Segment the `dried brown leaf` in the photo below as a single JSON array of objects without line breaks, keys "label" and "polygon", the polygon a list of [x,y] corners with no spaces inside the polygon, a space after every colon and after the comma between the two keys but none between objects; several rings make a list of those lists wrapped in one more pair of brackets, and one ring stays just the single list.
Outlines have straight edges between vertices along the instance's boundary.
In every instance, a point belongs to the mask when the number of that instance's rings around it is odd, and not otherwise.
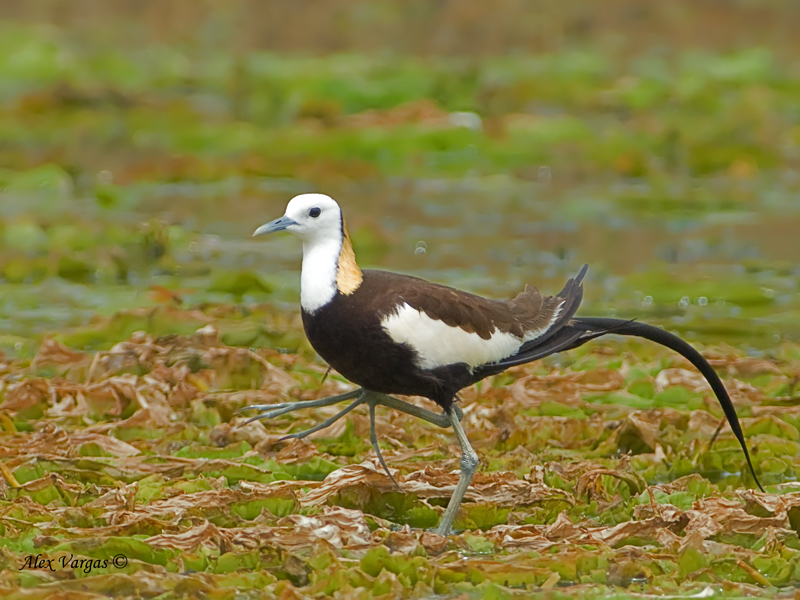
[{"label": "dried brown leaf", "polygon": [[266,544],[277,546],[293,551],[309,549],[322,542],[334,548],[358,552],[363,552],[379,543],[372,540],[372,535],[362,512],[340,507],[323,507],[321,513],[311,516],[295,514],[282,518],[274,528],[261,525],[244,528],[229,528],[219,531],[227,537],[229,543],[234,547],[253,549],[259,548]]},{"label": "dried brown leaf", "polygon": [[67,483],[63,477],[56,473],[49,473],[43,477],[21,484],[21,489],[30,492],[38,492],[54,485],[57,489],[65,491],[72,495],[79,496],[82,492],[84,488],[80,485]]},{"label": "dried brown leaf", "polygon": [[553,523],[546,528],[544,532],[545,537],[551,540],[566,540],[580,537],[585,534],[586,529],[575,524],[571,521],[565,512],[561,512]]},{"label": "dried brown leaf", "polygon": [[663,541],[673,542],[676,534],[684,530],[690,519],[682,511],[667,505],[662,507],[660,515],[649,519],[624,522],[612,527],[601,527],[588,530],[588,537],[612,547],[629,538],[650,538],[664,545]]},{"label": "dried brown leaf", "polygon": [[703,392],[710,391],[710,387],[704,376],[696,370],[692,370],[681,368],[669,368],[659,372],[655,379],[656,391],[660,392],[672,386],[682,386],[692,391],[699,392]]},{"label": "dried brown leaf", "polygon": [[688,426],[688,431],[696,433],[701,437],[705,439],[710,439],[716,432],[718,427],[722,426],[722,430],[730,427],[724,418],[721,420],[705,410],[694,410],[690,416]]},{"label": "dried brown leaf", "polygon": [[498,525],[486,532],[485,536],[499,547],[527,552],[532,551],[538,552],[557,545],[557,543],[545,536],[545,526],[537,525]]},{"label": "dried brown leaf", "polygon": [[71,445],[78,448],[85,444],[93,444],[97,446],[104,452],[120,458],[124,458],[141,454],[139,449],[121,440],[107,435],[103,435],[84,430],[71,434],[69,440]]},{"label": "dried brown leaf", "polygon": [[290,464],[300,462],[304,462],[315,456],[322,455],[314,444],[304,439],[298,439],[294,438],[287,443],[278,453],[275,457],[275,460],[282,464]]},{"label": "dried brown leaf", "polygon": [[784,529],[789,526],[786,510],[778,510],[774,517],[762,518],[748,514],[739,502],[718,497],[697,500],[692,507],[696,510],[705,513],[720,525],[723,532],[730,533],[749,533],[761,536],[769,527]]},{"label": "dried brown leaf", "polygon": [[89,363],[91,359],[90,355],[70,348],[61,343],[50,338],[44,340],[31,364],[34,367],[39,367],[44,365],[53,364],[63,366],[73,366],[85,365]]},{"label": "dried brown leaf", "polygon": [[199,524],[175,534],[161,534],[147,538],[146,543],[152,546],[187,551],[192,551],[202,546],[218,549],[223,553],[230,550],[229,537],[222,534],[218,528],[207,520]]},{"label": "dried brown leaf", "polygon": [[422,531],[419,535],[419,542],[429,554],[436,555],[440,554],[446,550],[448,545],[448,539],[434,532],[428,531]]},{"label": "dried brown leaf", "polygon": [[782,373],[780,368],[773,362],[769,360],[754,357],[741,356],[734,354],[720,358],[714,358],[708,357],[708,362],[714,367],[719,369],[724,368],[730,376],[743,377],[751,377],[765,373],[779,375]]},{"label": "dried brown leaf", "polygon": [[214,427],[209,434],[209,441],[219,447],[224,447],[233,443],[245,441],[254,447],[260,443],[271,438],[269,434],[262,423],[258,421],[247,423],[247,418],[236,418],[228,422],[219,424]]},{"label": "dried brown leaf", "polygon": [[51,398],[52,394],[49,380],[40,378],[26,380],[8,385],[3,402],[0,405],[0,410],[5,410],[11,412],[19,412],[33,407],[41,403],[46,404]]}]

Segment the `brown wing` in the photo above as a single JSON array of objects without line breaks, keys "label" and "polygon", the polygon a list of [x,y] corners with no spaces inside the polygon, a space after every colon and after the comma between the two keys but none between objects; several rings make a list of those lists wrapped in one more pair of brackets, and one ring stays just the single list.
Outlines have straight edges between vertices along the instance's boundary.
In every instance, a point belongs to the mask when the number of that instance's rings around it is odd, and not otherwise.
[{"label": "brown wing", "polygon": [[458,327],[470,333],[476,333],[483,339],[489,339],[496,329],[523,338],[530,332],[545,330],[559,322],[568,308],[570,317],[580,302],[582,291],[581,280],[586,271],[586,266],[577,277],[570,280],[558,296],[543,296],[535,287],[528,287],[513,299],[501,301],[493,300],[413,277],[380,271],[365,271],[364,285],[382,298],[373,297],[375,301],[374,306],[387,306],[386,300],[392,297],[395,306],[404,302],[435,320],[439,320],[452,327]]}]

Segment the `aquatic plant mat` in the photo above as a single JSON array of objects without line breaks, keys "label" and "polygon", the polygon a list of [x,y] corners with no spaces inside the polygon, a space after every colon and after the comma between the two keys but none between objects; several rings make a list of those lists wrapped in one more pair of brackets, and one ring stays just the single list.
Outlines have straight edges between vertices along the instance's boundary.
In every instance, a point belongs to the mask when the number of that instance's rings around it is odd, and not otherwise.
[{"label": "aquatic plant mat", "polygon": [[[323,0],[314,2],[114,0],[99,2],[2,0],[0,18],[0,597],[27,600],[107,597],[177,599],[421,597],[672,598],[795,597],[799,582],[800,348],[800,111],[800,4],[783,0],[736,2],[587,2]],[[767,494],[754,492],[741,452],[707,386],[681,358],[650,344],[610,339],[504,374],[463,392],[464,426],[482,461],[451,538],[432,534],[457,480],[458,451],[453,434],[389,410],[378,410],[378,437],[399,490],[375,463],[364,406],[306,441],[280,441],[335,414],[336,406],[246,425],[237,411],[248,404],[314,399],[351,389],[313,357],[298,315],[300,244],[289,236],[248,242],[254,228],[280,215],[291,195],[320,190],[342,201],[360,264],[406,272],[493,297],[511,297],[529,283],[550,294],[590,261],[581,315],[630,317],[665,327],[697,344],[727,382]]]},{"label": "aquatic plant mat", "polygon": [[[381,449],[401,490],[382,472],[368,441],[368,413],[362,409],[306,440],[282,440],[287,434],[312,426],[337,411],[334,406],[248,424],[236,411],[250,404],[313,399],[351,389],[334,374],[323,381],[325,367],[300,355],[224,345],[212,317],[193,335],[154,337],[140,331],[106,351],[84,353],[47,338],[32,360],[0,359],[0,490],[0,596],[11,599],[103,597],[180,598],[432,597],[497,598],[701,597],[792,596],[800,578],[800,486],[796,485],[800,444],[800,347],[785,342],[764,358],[747,357],[730,347],[705,347],[704,354],[722,375],[740,414],[757,469],[769,493],[754,492],[741,452],[705,382],[682,358],[646,343],[609,341],[511,371],[463,392],[464,426],[482,461],[451,536],[443,538],[433,532],[457,480],[458,452],[453,434],[394,411],[377,412]],[[179,321],[192,311],[164,308],[161,317]]]}]

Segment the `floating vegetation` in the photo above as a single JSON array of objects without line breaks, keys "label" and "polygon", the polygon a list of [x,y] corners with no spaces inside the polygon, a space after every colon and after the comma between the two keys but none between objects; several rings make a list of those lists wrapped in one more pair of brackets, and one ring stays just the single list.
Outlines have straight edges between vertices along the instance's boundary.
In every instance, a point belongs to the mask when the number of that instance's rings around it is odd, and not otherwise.
[{"label": "floating vegetation", "polygon": [[[730,348],[706,349],[706,357],[724,376],[739,411],[756,466],[770,493],[753,492],[739,447],[702,378],[679,357],[644,342],[584,347],[561,358],[512,370],[463,393],[464,424],[482,460],[449,539],[432,534],[458,478],[458,454],[454,436],[404,414],[379,410],[377,429],[383,453],[401,490],[384,474],[368,442],[369,416],[362,410],[305,440],[284,440],[286,436],[336,412],[336,406],[248,424],[236,411],[250,404],[312,399],[340,392],[347,385],[334,377],[320,385],[325,368],[299,355],[229,346],[210,321],[189,335],[154,336],[140,330],[107,350],[88,354],[48,339],[30,361],[0,361],[1,544],[4,548],[3,594],[14,598],[60,586],[110,595],[126,588],[143,597],[169,592],[178,581],[210,591],[236,587],[271,597],[289,589],[303,596],[345,594],[351,597],[477,594],[511,597],[515,589],[548,590],[557,586],[572,598],[622,587],[653,594],[666,589],[680,593],[723,582],[727,594],[764,594],[796,585],[800,554],[796,514],[800,506],[794,483],[800,473],[800,424],[795,387],[800,367],[800,348],[782,343],[769,358],[747,358]],[[199,318],[173,311],[171,320]]]},{"label": "floating vegetation", "polygon": [[[791,3],[630,4],[552,11],[543,19],[538,4],[490,14],[506,36],[433,36],[445,17],[456,31],[474,31],[477,2],[414,4],[317,2],[317,21],[284,3],[275,19],[268,3],[231,3],[223,9],[142,1],[147,27],[112,0],[74,22],[57,0],[40,9],[52,22],[0,20],[0,548],[0,595],[21,600],[51,596],[165,598],[434,597],[501,598],[792,597],[800,579],[800,399],[800,243],[800,143],[798,54]],[[281,439],[333,415],[335,406],[248,425],[235,411],[252,403],[307,400],[342,392],[350,385],[318,363],[304,337],[298,311],[300,246],[292,239],[251,242],[251,232],[297,193],[323,191],[343,200],[360,262],[408,272],[490,296],[512,296],[528,282],[551,294],[588,261],[584,314],[637,318],[666,327],[697,343],[728,385],[768,494],[753,493],[740,450],[701,378],[678,357],[643,342],[608,340],[505,373],[463,392],[464,425],[482,460],[451,538],[433,535],[457,479],[458,452],[452,435],[402,414],[378,411],[378,438],[400,491],[378,466],[368,440],[368,416],[363,410],[303,441]],[[276,48],[297,48],[290,34],[300,21],[309,47],[300,52],[264,51],[254,41],[272,26]],[[406,22],[400,51],[379,51]],[[362,51],[328,52],[333,40],[347,40]],[[142,49],[145,29],[159,40]]]}]

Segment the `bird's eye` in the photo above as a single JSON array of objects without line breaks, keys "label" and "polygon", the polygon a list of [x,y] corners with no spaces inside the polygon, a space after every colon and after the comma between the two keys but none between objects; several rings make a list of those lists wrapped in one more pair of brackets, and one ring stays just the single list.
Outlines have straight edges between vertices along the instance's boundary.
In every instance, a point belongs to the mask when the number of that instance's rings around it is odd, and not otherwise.
[{"label": "bird's eye", "polygon": [[309,215],[310,217],[315,218],[319,216],[321,212],[321,208],[316,207],[309,209]]}]

